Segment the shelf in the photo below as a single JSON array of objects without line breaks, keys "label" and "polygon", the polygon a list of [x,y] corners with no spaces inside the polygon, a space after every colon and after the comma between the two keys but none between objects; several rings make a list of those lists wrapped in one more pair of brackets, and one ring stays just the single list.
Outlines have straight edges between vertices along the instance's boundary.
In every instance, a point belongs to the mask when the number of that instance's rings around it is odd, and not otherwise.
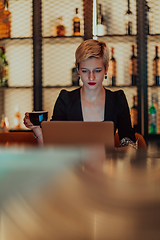
[{"label": "shelf", "polygon": [[137,35],[128,35],[119,34],[115,34],[111,35],[107,35],[101,36],[97,36],[100,41],[102,38],[102,42],[104,37],[104,39],[109,39],[113,41],[115,39],[117,39],[119,41],[124,41],[122,42],[127,41],[127,42],[130,41],[136,41],[136,39]]},{"label": "shelf", "polygon": [[119,34],[108,34],[101,36],[97,36],[98,38],[103,37],[134,37],[138,35],[133,35]]},{"label": "shelf", "polygon": [[149,35],[148,36],[148,41],[152,41],[150,42],[157,40],[159,41],[160,39],[160,34],[151,34]]},{"label": "shelf", "polygon": [[148,36],[160,36],[160,32],[159,34],[148,34]]},{"label": "shelf", "polygon": [[81,86],[66,85],[64,85],[60,86],[60,85],[51,86],[47,85],[49,86],[44,86],[41,88],[49,88],[47,89],[54,88],[71,88],[76,87],[74,88],[78,87],[77,88]]},{"label": "shelf", "polygon": [[159,87],[160,87],[160,85],[148,85],[147,87],[155,88],[156,86],[156,88]]},{"label": "shelf", "polygon": [[[127,37],[125,38],[130,37],[134,37],[138,35],[136,34],[131,35],[123,34],[108,34],[101,36],[96,36],[99,37]],[[157,36],[160,36],[160,32],[159,34],[148,34],[148,36],[155,36],[153,37]]]},{"label": "shelf", "polygon": [[[115,34],[111,35],[107,35],[101,36],[97,36],[100,41],[102,39],[103,42],[103,39],[107,39],[112,41],[112,43],[115,39],[116,41],[131,42],[136,41],[137,35],[128,35],[119,34]],[[149,34],[148,37],[148,41],[151,41],[160,40],[160,34]]]},{"label": "shelf", "polygon": [[13,129],[9,129],[9,132],[32,132],[32,130],[26,129],[17,129],[19,130]]},{"label": "shelf", "polygon": [[82,38],[85,36],[45,36],[41,38],[46,39],[53,39],[51,38],[56,39],[59,38],[57,39],[68,38]]},{"label": "shelf", "polygon": [[0,91],[2,89],[26,89],[33,88],[33,86],[10,86],[8,87],[0,87]]},{"label": "shelf", "polygon": [[[111,35],[96,36],[99,38],[107,37],[108,38],[112,37],[113,39],[113,37],[126,38],[134,38],[138,35],[135,34],[133,35],[119,34],[109,34]],[[82,38],[85,36],[81,35],[83,36],[42,36],[42,40],[43,38],[46,39],[52,39],[52,38],[54,39],[59,38],[57,39],[66,38]],[[5,40],[20,40],[29,39],[33,39],[33,37],[12,37],[10,38],[4,38],[0,39],[0,41]],[[148,37],[160,37],[160,34],[149,34]]]},{"label": "shelf", "polygon": [[15,37],[11,38],[4,38],[0,39],[0,41],[4,40],[2,41],[7,40],[21,40],[28,39],[32,39],[32,37]]}]

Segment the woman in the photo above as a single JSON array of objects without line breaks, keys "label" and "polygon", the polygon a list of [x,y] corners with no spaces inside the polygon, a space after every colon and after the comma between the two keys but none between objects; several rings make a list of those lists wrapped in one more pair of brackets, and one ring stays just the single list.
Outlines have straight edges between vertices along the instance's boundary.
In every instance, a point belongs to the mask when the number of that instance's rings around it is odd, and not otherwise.
[{"label": "woman", "polygon": [[[129,109],[126,98],[123,91],[121,90],[113,92],[104,88],[102,85],[104,78],[107,74],[109,63],[109,52],[108,48],[104,42],[97,41],[97,40],[90,39],[81,43],[77,49],[75,54],[76,62],[76,66],[79,74],[83,83],[83,86],[75,90],[69,92],[65,90],[62,90],[59,95],[55,104],[51,121],[57,120],[66,121],[114,121],[115,132],[117,128],[118,130],[121,147],[128,148],[128,146],[137,147],[134,132],[131,126],[131,123]],[[33,130],[34,135],[37,139],[39,144],[43,144],[43,140],[41,128],[33,125],[29,119],[29,115],[27,112],[25,115],[24,122],[25,126]]]}]

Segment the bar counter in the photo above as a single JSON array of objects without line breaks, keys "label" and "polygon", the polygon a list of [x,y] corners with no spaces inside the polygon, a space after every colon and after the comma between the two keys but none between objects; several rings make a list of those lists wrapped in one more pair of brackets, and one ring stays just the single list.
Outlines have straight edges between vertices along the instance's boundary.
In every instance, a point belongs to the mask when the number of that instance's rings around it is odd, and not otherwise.
[{"label": "bar counter", "polygon": [[17,146],[23,146],[21,145],[30,146],[36,146],[37,144],[37,140],[33,137],[33,133],[29,131],[21,131],[17,132],[16,131],[12,132],[0,132],[0,145],[3,146],[7,146],[9,145],[14,146],[12,145]]}]

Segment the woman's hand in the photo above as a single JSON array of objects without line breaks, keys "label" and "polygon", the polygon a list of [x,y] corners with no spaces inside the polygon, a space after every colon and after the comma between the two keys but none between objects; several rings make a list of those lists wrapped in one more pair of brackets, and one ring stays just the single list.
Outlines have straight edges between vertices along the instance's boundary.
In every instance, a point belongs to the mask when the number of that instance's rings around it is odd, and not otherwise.
[{"label": "woman's hand", "polygon": [[43,146],[43,138],[42,131],[40,127],[41,126],[36,126],[32,124],[29,117],[29,113],[27,112],[26,111],[25,116],[23,120],[25,126],[33,131],[34,135],[37,139],[37,141],[39,146]]},{"label": "woman's hand", "polygon": [[24,125],[28,128],[32,130],[38,126],[34,126],[31,122],[29,117],[29,113],[27,112],[26,111],[25,116],[23,120]]}]

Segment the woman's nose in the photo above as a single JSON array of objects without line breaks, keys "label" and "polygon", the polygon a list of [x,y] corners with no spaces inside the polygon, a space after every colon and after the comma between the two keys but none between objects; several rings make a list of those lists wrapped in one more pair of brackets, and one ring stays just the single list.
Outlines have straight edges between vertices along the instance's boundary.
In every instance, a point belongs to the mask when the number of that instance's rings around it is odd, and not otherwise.
[{"label": "woman's nose", "polygon": [[89,80],[92,80],[90,81],[94,80],[94,73],[91,71],[89,75]]}]

